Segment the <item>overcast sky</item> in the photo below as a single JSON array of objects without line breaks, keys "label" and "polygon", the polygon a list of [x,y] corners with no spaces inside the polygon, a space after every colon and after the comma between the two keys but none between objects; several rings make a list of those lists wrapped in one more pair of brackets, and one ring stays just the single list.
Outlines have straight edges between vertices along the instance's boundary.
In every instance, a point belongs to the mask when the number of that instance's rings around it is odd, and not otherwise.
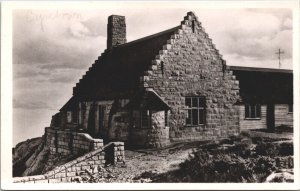
[{"label": "overcast sky", "polygon": [[[19,10],[13,12],[13,135],[13,145],[28,138],[42,136],[45,127],[50,125],[51,116],[57,112],[72,95],[72,88],[94,61],[106,49],[106,35],[107,17],[112,14],[126,15],[127,33],[127,42],[179,25],[189,10],[181,9],[168,9],[160,10],[148,8],[136,10],[117,9],[101,10]],[[283,50],[282,63],[283,68],[292,68],[292,12],[288,9],[197,9],[193,10],[198,17],[206,31],[229,65],[278,68],[278,59],[275,53],[279,48]]]}]

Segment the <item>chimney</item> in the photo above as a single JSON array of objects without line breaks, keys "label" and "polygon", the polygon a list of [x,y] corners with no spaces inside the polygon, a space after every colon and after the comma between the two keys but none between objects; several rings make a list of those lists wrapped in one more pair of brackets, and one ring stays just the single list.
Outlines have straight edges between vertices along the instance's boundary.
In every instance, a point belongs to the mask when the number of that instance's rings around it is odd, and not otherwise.
[{"label": "chimney", "polygon": [[107,32],[107,48],[109,49],[115,46],[126,43],[126,27],[125,18],[124,16],[112,15],[108,17]]}]

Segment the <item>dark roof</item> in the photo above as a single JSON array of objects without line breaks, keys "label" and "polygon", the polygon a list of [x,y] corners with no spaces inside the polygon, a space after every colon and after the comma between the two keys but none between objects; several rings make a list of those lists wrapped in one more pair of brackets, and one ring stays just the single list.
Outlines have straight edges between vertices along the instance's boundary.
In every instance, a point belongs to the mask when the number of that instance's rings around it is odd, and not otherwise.
[{"label": "dark roof", "polygon": [[249,67],[233,66],[226,66],[231,70],[236,77],[239,82],[240,92],[241,97],[243,102],[248,103],[252,103],[251,102],[264,104],[269,103],[293,103],[293,70],[280,69],[258,68]]},{"label": "dark roof", "polygon": [[125,109],[141,109],[154,110],[158,111],[169,110],[170,108],[170,106],[152,89],[146,89],[146,90],[137,94],[124,108]]},{"label": "dark roof", "polygon": [[248,71],[259,72],[263,72],[280,73],[293,73],[293,70],[285,69],[268,68],[251,67],[237,66],[228,66],[227,64],[227,68],[235,71]]},{"label": "dark roof", "polygon": [[125,98],[139,86],[139,77],[148,69],[155,57],[171,37],[171,35],[181,26],[177,26],[168,30],[117,46],[104,52],[86,74],[74,90],[73,95],[80,94],[80,96],[99,98],[104,99],[105,96],[111,99],[114,95],[118,95],[124,94]]},{"label": "dark roof", "polygon": [[67,102],[60,110],[60,111],[75,110],[78,108],[78,100],[76,96],[72,96]]}]

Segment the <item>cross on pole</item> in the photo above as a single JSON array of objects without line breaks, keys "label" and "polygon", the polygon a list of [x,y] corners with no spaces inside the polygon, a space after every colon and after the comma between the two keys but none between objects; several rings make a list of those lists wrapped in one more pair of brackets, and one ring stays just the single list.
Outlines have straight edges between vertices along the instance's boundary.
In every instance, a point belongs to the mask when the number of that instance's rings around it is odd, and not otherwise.
[{"label": "cross on pole", "polygon": [[281,54],[284,54],[284,52],[280,50],[280,48],[277,50],[279,51],[274,53],[277,54],[278,54],[279,64],[279,68],[281,68],[281,64],[280,60],[281,58]]}]

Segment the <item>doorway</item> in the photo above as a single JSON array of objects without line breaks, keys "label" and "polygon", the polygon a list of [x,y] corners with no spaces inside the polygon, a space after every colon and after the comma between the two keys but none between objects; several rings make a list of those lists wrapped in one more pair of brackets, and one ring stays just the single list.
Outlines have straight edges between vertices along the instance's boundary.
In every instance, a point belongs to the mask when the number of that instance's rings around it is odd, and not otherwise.
[{"label": "doorway", "polygon": [[91,135],[93,138],[95,135],[95,109],[93,104],[90,108],[88,116],[88,123],[87,130],[90,136]]},{"label": "doorway", "polygon": [[102,105],[99,105],[98,112],[98,118],[99,116],[98,124],[99,128],[98,130],[99,134],[101,137],[102,139],[104,135],[104,119],[106,107]]},{"label": "doorway", "polygon": [[269,131],[274,132],[275,128],[275,108],[274,104],[267,104],[267,127]]}]

